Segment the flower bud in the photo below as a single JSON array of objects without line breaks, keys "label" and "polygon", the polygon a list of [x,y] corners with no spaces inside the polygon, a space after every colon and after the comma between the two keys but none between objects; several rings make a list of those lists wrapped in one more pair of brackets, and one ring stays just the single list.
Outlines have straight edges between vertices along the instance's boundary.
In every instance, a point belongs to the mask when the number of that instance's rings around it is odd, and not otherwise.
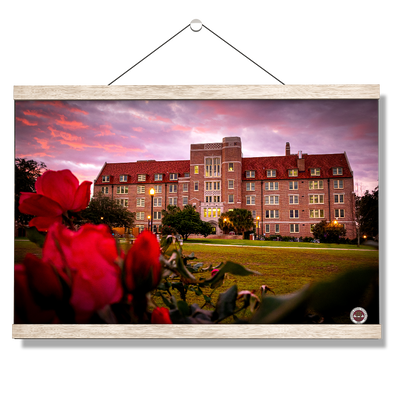
[{"label": "flower bud", "polygon": [[167,308],[163,307],[158,307],[153,310],[151,317],[151,323],[154,324],[172,324],[172,322],[170,318],[169,311]]}]

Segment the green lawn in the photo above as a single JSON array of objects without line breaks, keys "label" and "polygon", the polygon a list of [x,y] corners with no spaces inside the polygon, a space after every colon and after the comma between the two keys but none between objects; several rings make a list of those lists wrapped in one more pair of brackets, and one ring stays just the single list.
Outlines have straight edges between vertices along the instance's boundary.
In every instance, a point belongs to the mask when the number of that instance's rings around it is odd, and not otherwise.
[{"label": "green lawn", "polygon": [[[212,300],[215,304],[219,293],[225,291],[234,284],[237,284],[239,291],[246,290],[254,290],[256,294],[260,294],[259,288],[263,285],[267,285],[278,295],[285,294],[299,290],[306,284],[322,280],[326,280],[346,270],[366,266],[379,266],[379,251],[359,251],[356,246],[348,247],[354,250],[315,250],[296,248],[296,245],[311,245],[303,243],[255,242],[264,246],[260,248],[254,247],[208,246],[197,244],[192,240],[183,243],[183,252],[187,255],[193,252],[197,258],[192,263],[204,262],[204,268],[211,264],[215,267],[218,264],[229,260],[241,264],[247,268],[261,273],[261,275],[248,276],[242,277],[231,275],[226,276],[225,283],[212,294]],[[21,263],[26,253],[32,253],[41,258],[41,249],[29,241],[15,241],[15,263]],[[187,299],[189,304],[196,303],[202,306],[204,302],[203,296],[197,296],[192,292],[188,292]],[[280,248],[268,248],[268,245],[278,245],[294,247],[290,249]],[[204,272],[194,275],[209,277],[211,272]],[[203,288],[204,294],[211,295],[212,290],[208,288]],[[243,242],[247,245],[255,241],[229,241],[225,242]],[[179,300],[179,291],[173,291],[174,296]],[[126,254],[129,245],[123,245]],[[162,305],[162,300],[156,299],[157,304]],[[209,240],[207,242],[216,243]]]}]

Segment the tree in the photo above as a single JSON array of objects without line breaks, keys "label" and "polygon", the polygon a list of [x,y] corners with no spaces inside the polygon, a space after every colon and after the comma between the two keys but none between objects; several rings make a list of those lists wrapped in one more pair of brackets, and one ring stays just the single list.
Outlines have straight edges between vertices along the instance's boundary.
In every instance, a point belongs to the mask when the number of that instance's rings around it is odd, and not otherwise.
[{"label": "tree", "polygon": [[108,225],[110,229],[120,227],[131,228],[135,221],[135,213],[128,210],[110,197],[106,196],[102,193],[97,193],[90,201],[88,207],[80,213],[77,217],[80,223],[104,224]]},{"label": "tree", "polygon": [[218,221],[219,227],[226,233],[232,230],[237,234],[242,234],[246,231],[254,230],[254,224],[253,217],[251,211],[244,209],[233,209],[232,211],[228,211],[222,214]]},{"label": "tree", "polygon": [[362,197],[356,197],[356,218],[358,222],[359,226],[359,234],[362,236],[366,235],[368,237],[376,237],[379,232],[379,189],[377,186],[371,193],[367,190]]},{"label": "tree", "polygon": [[329,222],[329,223],[325,220],[323,220],[319,223],[314,225],[313,232],[314,238],[319,239],[323,243],[338,243],[340,239],[346,237],[346,230],[342,224],[337,223],[337,221]]},{"label": "tree", "polygon": [[202,221],[199,214],[194,206],[190,205],[186,205],[182,210],[177,206],[168,205],[166,210],[161,211],[163,215],[161,232],[164,233],[165,231],[164,227],[170,231],[175,231],[182,236],[186,241],[190,234],[200,234],[206,236],[212,232],[212,227],[210,223]]},{"label": "tree", "polygon": [[22,192],[36,192],[35,185],[37,178],[41,176],[42,174],[47,168],[46,164],[42,162],[38,162],[34,160],[27,160],[24,158],[16,158],[15,161],[15,218],[16,222],[22,225],[27,225],[34,216],[21,213],[18,208],[19,204],[20,194]]}]

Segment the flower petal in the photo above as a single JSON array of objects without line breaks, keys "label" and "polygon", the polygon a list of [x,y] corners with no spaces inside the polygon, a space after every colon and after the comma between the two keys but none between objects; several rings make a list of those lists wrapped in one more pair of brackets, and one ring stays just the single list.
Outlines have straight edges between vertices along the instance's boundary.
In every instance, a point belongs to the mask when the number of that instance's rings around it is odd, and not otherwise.
[{"label": "flower petal", "polygon": [[35,193],[31,193],[21,192],[19,208],[19,211],[25,214],[47,217],[53,217],[62,215],[63,210],[59,203],[43,195]]},{"label": "flower petal", "polygon": [[35,226],[39,231],[47,231],[53,224],[57,222],[61,223],[62,221],[62,217],[60,216],[56,216],[58,217],[38,217],[34,218],[29,222],[29,226],[31,227]]},{"label": "flower petal", "polygon": [[75,194],[75,196],[73,204],[70,210],[74,212],[77,212],[82,210],[86,208],[87,207],[90,200],[90,187],[92,183],[93,182],[87,181],[83,181],[78,188]]},{"label": "flower petal", "polygon": [[64,211],[71,210],[74,202],[76,190],[78,189],[79,183],[78,179],[74,176],[70,170],[53,171],[49,170],[37,179],[35,186],[37,193],[50,198],[60,204]]}]

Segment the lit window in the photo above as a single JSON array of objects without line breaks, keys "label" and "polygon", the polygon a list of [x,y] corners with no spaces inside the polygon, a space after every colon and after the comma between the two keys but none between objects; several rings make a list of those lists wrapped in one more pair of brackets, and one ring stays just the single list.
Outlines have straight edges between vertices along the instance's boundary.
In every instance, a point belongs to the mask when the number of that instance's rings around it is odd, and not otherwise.
[{"label": "lit window", "polygon": [[324,204],[324,195],[309,195],[309,203],[312,204]]},{"label": "lit window", "polygon": [[298,182],[296,181],[290,181],[289,184],[289,190],[298,190]]},{"label": "lit window", "polygon": [[333,175],[341,175],[343,174],[343,170],[342,167],[335,167],[337,168],[333,168]]},{"label": "lit window", "polygon": [[290,233],[299,233],[299,224],[290,224]]},{"label": "lit window", "polygon": [[102,187],[102,193],[104,194],[108,194],[109,192],[109,187]]},{"label": "lit window", "polygon": [[158,181],[162,181],[163,179],[163,174],[155,174],[155,179],[153,180]]},{"label": "lit window", "polygon": [[234,163],[228,163],[228,171],[234,171]]},{"label": "lit window", "polygon": [[195,166],[194,167],[194,174],[199,174],[199,166],[197,165]]},{"label": "lit window", "polygon": [[265,185],[265,190],[279,190],[279,182],[276,182],[272,181],[270,182],[266,182]]},{"label": "lit window", "polygon": [[234,180],[228,180],[228,189],[234,189]]},{"label": "lit window", "polygon": [[321,180],[317,181],[309,181],[309,188],[310,190],[319,189],[323,189],[323,181]]},{"label": "lit window", "polygon": [[128,178],[128,175],[120,175],[120,182],[127,182]]},{"label": "lit window", "polygon": [[297,195],[290,195],[289,198],[289,204],[299,204],[299,196]]},{"label": "lit window", "polygon": [[310,171],[310,175],[313,176],[320,176],[320,168],[311,168]]},{"label": "lit window", "polygon": [[137,198],[137,207],[144,207],[145,205],[145,199],[143,198]]},{"label": "lit window", "polygon": [[339,203],[344,203],[344,194],[335,194],[334,197],[334,203],[338,204]]},{"label": "lit window", "polygon": [[265,218],[268,219],[278,219],[279,217],[279,210],[265,210]]},{"label": "lit window", "polygon": [[264,204],[267,205],[279,204],[279,196],[264,196],[265,200]]},{"label": "lit window", "polygon": [[309,216],[310,214],[310,218],[324,218],[324,210],[322,209],[312,209],[308,210],[310,211]]},{"label": "lit window", "polygon": [[289,217],[292,218],[299,218],[299,210],[290,210],[289,213]]},{"label": "lit window", "polygon": [[254,191],[255,189],[255,182],[247,182],[246,185],[246,191]]},{"label": "lit window", "polygon": [[233,194],[229,194],[228,197],[228,203],[234,203],[234,195]]},{"label": "lit window", "polygon": [[170,180],[177,180],[178,178],[178,174],[176,173],[170,173],[169,176],[170,176]]},{"label": "lit window", "polygon": [[344,185],[343,187],[343,180],[335,180],[333,181],[334,183],[334,189],[343,189]]},{"label": "lit window", "polygon": [[314,228],[315,224],[311,224],[310,227],[310,232],[313,233]]},{"label": "lit window", "polygon": [[288,172],[288,176],[291,177],[297,177],[298,175],[298,169],[289,169]]},{"label": "lit window", "polygon": [[106,176],[102,176],[102,182],[109,182],[110,180],[110,176],[108,175]]},{"label": "lit window", "polygon": [[139,174],[138,177],[138,181],[146,181],[146,175],[144,174]]},{"label": "lit window", "polygon": [[117,186],[117,194],[128,194],[128,186]]},{"label": "lit window", "polygon": [[206,158],[205,162],[206,168],[206,177],[210,177],[214,176],[215,177],[219,177],[220,175],[220,165],[221,161],[220,158]]},{"label": "lit window", "polygon": [[214,196],[213,198],[213,202],[220,202],[220,196],[218,195],[219,196]]},{"label": "lit window", "polygon": [[137,186],[137,193],[141,194],[144,193],[145,193],[145,186]]},{"label": "lit window", "polygon": [[276,170],[272,169],[269,169],[265,172],[267,173],[267,177],[276,177]]},{"label": "lit window", "polygon": [[255,205],[255,196],[246,196],[246,205]]},{"label": "lit window", "polygon": [[344,218],[345,216],[345,210],[343,209],[336,209],[334,210],[335,218]]},{"label": "lit window", "polygon": [[246,171],[246,178],[254,178],[255,176],[255,171]]}]

